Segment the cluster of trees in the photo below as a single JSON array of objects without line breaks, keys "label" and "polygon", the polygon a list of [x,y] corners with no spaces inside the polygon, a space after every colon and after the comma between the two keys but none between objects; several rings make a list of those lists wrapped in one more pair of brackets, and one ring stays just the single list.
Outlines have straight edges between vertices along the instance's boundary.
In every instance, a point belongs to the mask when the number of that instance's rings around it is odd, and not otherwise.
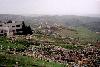
[{"label": "cluster of trees", "polygon": [[28,34],[32,35],[33,34],[32,30],[30,26],[26,26],[23,20],[22,25],[22,35],[27,35]]}]

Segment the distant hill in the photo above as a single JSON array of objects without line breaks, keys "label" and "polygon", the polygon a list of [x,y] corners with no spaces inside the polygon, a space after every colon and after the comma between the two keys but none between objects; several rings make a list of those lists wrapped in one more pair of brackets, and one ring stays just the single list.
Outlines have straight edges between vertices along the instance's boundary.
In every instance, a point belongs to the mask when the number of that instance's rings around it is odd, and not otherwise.
[{"label": "distant hill", "polygon": [[24,20],[24,17],[20,15],[16,15],[8,14],[0,14],[0,21],[8,21],[9,20],[20,21]]},{"label": "distant hill", "polygon": [[32,26],[33,28],[34,26],[34,24],[40,24],[42,21],[42,23],[46,23],[46,22],[51,25],[53,25],[55,23],[60,24],[66,26],[83,26],[88,28],[93,31],[97,31],[100,32],[100,18],[98,17],[88,17],[82,16],[68,15],[59,16],[57,15],[52,16],[46,15],[19,15],[5,14],[0,14],[0,21],[14,20],[17,21],[25,21],[25,23]]},{"label": "distant hill", "polygon": [[100,32],[100,22],[93,22],[89,23],[80,25],[84,27],[85,27],[91,30],[91,31]]}]

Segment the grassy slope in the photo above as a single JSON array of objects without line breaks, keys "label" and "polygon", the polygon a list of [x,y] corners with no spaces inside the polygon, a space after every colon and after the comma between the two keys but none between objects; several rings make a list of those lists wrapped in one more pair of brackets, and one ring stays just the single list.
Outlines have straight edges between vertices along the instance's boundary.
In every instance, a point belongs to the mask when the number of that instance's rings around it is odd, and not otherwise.
[{"label": "grassy slope", "polygon": [[[58,33],[60,34],[58,35],[62,35],[60,36],[67,37],[65,36],[75,38],[79,38],[79,40],[82,46],[83,45],[87,45],[87,43],[93,43],[93,44],[97,41],[95,40],[100,40],[100,35],[98,35],[94,32],[91,31],[86,28],[82,27],[75,27],[77,28],[68,29],[66,28],[59,31],[55,31]],[[38,36],[38,34],[35,38],[35,39],[42,40],[47,40],[55,43],[54,44],[54,45],[61,46],[68,49],[68,48],[71,49],[76,48],[74,49],[78,48],[79,50],[80,46],[78,46],[78,47],[73,45],[64,43],[63,40],[64,39],[59,38],[55,38],[51,36],[45,36],[45,37],[41,35]],[[76,43],[76,45],[77,45],[77,44]]]},{"label": "grassy slope", "polygon": [[[69,29],[65,29],[61,30],[58,32],[61,36],[66,37],[66,36],[69,37],[75,38],[79,38],[79,40],[82,46],[83,45],[87,45],[87,43],[93,43],[93,44],[98,40],[100,40],[100,35],[98,35],[94,32],[91,31],[86,28],[82,27],[75,27],[77,28]],[[77,46],[69,44],[64,44],[59,41],[63,41],[61,40],[56,39],[58,40],[56,40],[55,38],[56,42],[59,42],[57,45],[67,49],[81,49],[82,47],[81,46]]]},{"label": "grassy slope", "polygon": [[[8,48],[11,48],[13,49],[16,48],[16,49],[24,49],[27,48],[28,42],[27,41],[16,41],[16,42],[11,42],[12,41],[4,37],[0,37],[0,45],[2,45],[2,48],[4,50],[8,49]],[[0,47],[1,47],[1,46]]]},{"label": "grassy slope", "polygon": [[62,67],[63,65],[64,64],[60,64],[52,61],[50,62],[49,62],[42,60],[40,60],[36,58],[32,59],[34,58],[26,56],[18,55],[8,54],[6,49],[7,49],[9,45],[9,48],[13,48],[20,49],[26,48],[26,44],[29,44],[25,41],[22,42],[22,41],[15,42],[13,43],[9,41],[10,40],[4,37],[2,37],[4,38],[0,37],[0,46],[1,44],[3,48],[1,51],[1,45],[0,48],[0,65],[7,65],[7,67],[11,67],[15,65],[17,61],[18,63],[19,61],[19,66],[24,67],[43,67],[41,66],[46,67]]},{"label": "grassy slope", "polygon": [[67,36],[75,38],[78,38],[82,40],[91,40],[89,41],[94,40],[98,40],[96,39],[100,40],[100,35],[98,35],[94,32],[91,31],[86,28],[82,27],[74,27],[76,28],[68,29],[64,29],[56,32],[58,33],[62,36],[65,36],[63,37]]},{"label": "grassy slope", "polygon": [[17,64],[21,67],[43,67],[41,66],[46,67],[62,67],[65,65],[57,63],[52,61],[50,62],[49,62],[42,60],[34,58],[34,59],[31,57],[18,55],[11,55],[4,52],[0,52],[0,65],[6,65],[7,67],[11,67],[15,65],[17,61],[19,63]]},{"label": "grassy slope", "polygon": [[98,39],[99,41],[100,37],[100,36],[96,34],[96,33],[91,31],[86,28],[82,27],[77,27],[76,29],[78,32],[78,34],[75,34],[75,36],[83,39],[90,40],[97,40]]}]

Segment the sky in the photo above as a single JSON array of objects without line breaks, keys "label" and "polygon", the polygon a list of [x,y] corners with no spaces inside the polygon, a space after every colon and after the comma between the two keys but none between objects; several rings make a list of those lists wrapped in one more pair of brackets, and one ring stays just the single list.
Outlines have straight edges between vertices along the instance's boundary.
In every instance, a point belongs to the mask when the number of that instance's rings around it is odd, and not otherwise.
[{"label": "sky", "polygon": [[81,15],[96,14],[100,14],[100,0],[0,0],[0,14],[48,14],[52,15],[56,14],[61,15]]}]

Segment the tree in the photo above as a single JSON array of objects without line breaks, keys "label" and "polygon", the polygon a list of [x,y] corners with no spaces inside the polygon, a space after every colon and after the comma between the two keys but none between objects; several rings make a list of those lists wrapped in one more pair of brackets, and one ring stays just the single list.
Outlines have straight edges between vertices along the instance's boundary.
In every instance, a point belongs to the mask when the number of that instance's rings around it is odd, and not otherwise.
[{"label": "tree", "polygon": [[29,34],[32,35],[32,33],[33,35],[32,30],[30,26],[26,26],[23,20],[22,25],[22,34],[25,35]]},{"label": "tree", "polygon": [[27,33],[26,30],[27,32],[26,26],[23,20],[22,25],[22,33],[23,35],[27,35]]},{"label": "tree", "polygon": [[30,26],[28,26],[27,29],[27,34],[33,35],[31,34],[33,34],[32,30]]}]

